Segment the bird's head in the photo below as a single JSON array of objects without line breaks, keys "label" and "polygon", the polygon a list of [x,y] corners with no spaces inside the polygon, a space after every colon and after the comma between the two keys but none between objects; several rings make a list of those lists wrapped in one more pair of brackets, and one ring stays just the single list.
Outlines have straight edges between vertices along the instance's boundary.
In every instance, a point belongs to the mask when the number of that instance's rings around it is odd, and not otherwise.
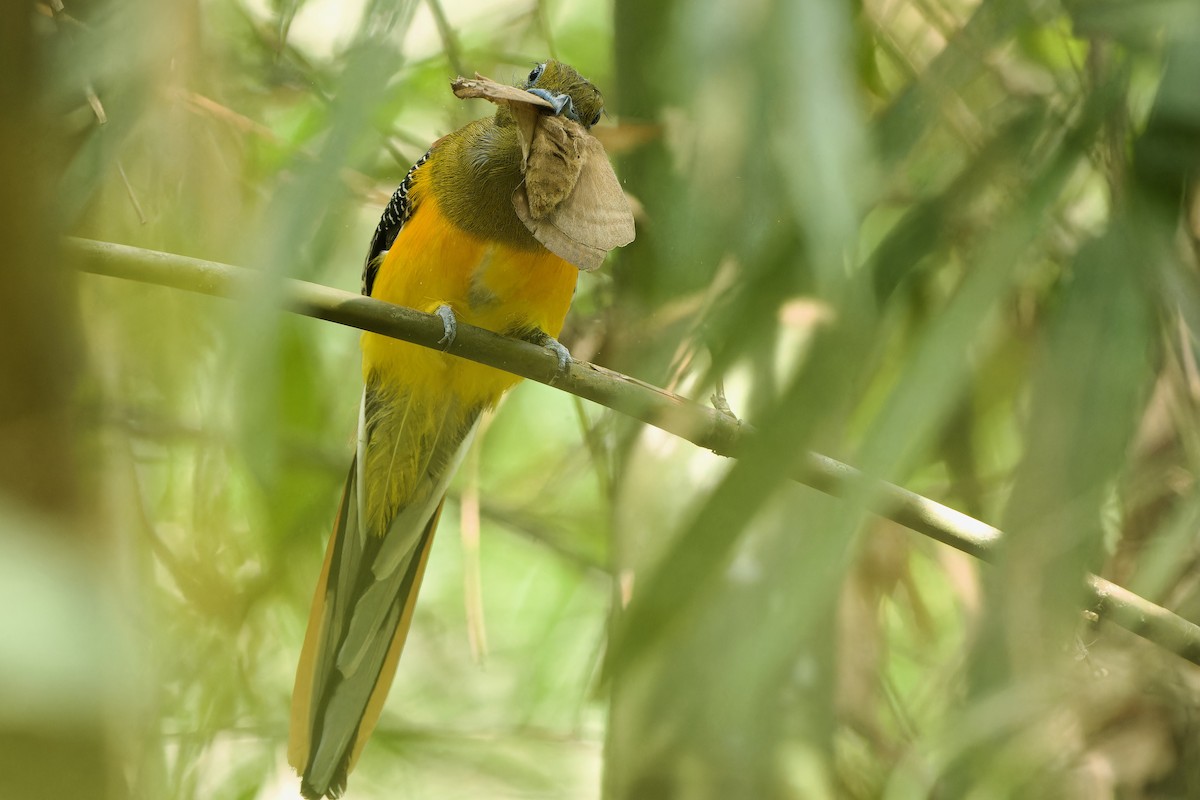
[{"label": "bird's head", "polygon": [[595,87],[570,66],[554,60],[549,60],[535,66],[521,87],[551,103],[557,115],[565,116],[589,128],[599,122],[603,107],[603,97]]}]

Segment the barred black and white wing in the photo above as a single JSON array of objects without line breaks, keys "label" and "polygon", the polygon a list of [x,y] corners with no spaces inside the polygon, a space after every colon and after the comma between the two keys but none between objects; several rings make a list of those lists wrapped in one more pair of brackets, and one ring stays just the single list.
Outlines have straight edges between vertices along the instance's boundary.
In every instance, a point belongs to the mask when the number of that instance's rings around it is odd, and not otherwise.
[{"label": "barred black and white wing", "polygon": [[410,168],[405,177],[393,194],[383,213],[372,238],[362,274],[362,294],[370,296],[382,258],[390,249],[403,226],[412,215],[414,208],[409,196],[414,174],[429,158],[432,151],[428,151]]}]

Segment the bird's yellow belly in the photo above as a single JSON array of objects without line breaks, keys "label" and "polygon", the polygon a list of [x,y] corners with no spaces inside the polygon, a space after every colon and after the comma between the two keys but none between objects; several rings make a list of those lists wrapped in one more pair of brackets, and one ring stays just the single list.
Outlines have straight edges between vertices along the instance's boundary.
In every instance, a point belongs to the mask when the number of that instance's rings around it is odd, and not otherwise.
[{"label": "bird's yellow belly", "polygon": [[[450,305],[459,321],[501,333],[537,328],[555,337],[560,333],[574,292],[578,269],[545,249],[523,250],[477,237],[458,228],[443,215],[434,196],[426,195],[411,218],[405,223],[375,276],[372,297],[432,314],[442,304]],[[491,406],[520,379],[512,374],[367,331],[362,337],[364,379],[402,386],[410,394],[431,396],[449,393],[466,406]]]}]

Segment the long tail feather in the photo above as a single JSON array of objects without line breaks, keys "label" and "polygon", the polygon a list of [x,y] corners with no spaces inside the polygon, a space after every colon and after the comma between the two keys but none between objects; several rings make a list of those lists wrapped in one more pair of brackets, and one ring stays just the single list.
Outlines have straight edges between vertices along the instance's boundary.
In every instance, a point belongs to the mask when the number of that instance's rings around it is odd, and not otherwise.
[{"label": "long tail feather", "polygon": [[305,798],[339,797],[362,748],[377,723],[411,624],[413,610],[441,509],[445,489],[479,411],[419,403],[411,397],[379,399],[368,390],[364,396],[358,454],[348,473],[343,497],[314,599],[293,693],[288,762],[302,775],[301,792]]}]

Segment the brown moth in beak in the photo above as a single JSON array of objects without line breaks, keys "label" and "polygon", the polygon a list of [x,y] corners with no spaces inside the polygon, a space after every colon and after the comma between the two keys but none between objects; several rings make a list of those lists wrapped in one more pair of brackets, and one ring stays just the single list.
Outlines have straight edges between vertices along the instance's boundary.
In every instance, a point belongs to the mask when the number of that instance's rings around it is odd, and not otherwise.
[{"label": "brown moth in beak", "polygon": [[456,78],[451,87],[458,98],[482,98],[511,108],[520,133],[525,179],[512,196],[515,211],[526,227],[547,249],[584,271],[598,269],[610,249],[630,243],[635,235],[632,211],[600,142],[582,125],[566,117],[543,113],[540,109],[554,110],[554,106],[547,100],[524,89],[501,84],[477,74],[474,79]]}]

